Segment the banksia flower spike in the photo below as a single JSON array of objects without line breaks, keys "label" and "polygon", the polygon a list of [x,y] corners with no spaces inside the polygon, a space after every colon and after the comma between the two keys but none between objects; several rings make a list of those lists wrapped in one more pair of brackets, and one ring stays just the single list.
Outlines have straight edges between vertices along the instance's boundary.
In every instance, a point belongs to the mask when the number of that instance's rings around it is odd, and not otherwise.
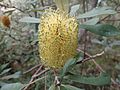
[{"label": "banksia flower spike", "polygon": [[64,12],[59,10],[53,10],[49,9],[51,10],[46,11],[42,17],[41,16],[41,21],[39,27],[38,40],[39,38],[39,49],[41,60],[44,64],[46,66],[48,66],[54,68],[60,68],[64,65],[67,60],[75,56],[77,52],[78,38],[78,25],[75,18],[70,16]]}]

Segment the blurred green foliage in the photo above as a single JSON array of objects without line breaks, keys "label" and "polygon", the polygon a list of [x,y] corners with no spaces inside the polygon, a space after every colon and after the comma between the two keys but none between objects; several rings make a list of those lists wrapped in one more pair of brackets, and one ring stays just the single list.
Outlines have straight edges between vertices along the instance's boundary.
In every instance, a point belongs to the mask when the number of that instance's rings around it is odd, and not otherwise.
[{"label": "blurred green foliage", "polygon": [[[87,43],[86,49],[89,53],[94,55],[94,54],[98,53],[103,50],[105,50],[105,55],[102,56],[97,58],[96,61],[107,73],[100,73],[100,72],[97,66],[95,66],[93,62],[88,62],[78,65],[79,64],[76,65],[77,60],[73,62],[72,59],[67,62],[62,70],[58,76],[61,77],[62,75],[62,81],[61,90],[83,90],[78,88],[82,88],[88,90],[119,90],[118,87],[113,87],[110,83],[110,77],[112,77],[119,85],[120,83],[120,60],[119,62],[120,54],[120,36],[108,37],[103,37],[109,32],[113,34],[119,34],[120,28],[120,0],[103,0],[98,4],[94,3],[95,1],[96,0],[92,0],[93,2],[92,4],[91,0],[71,0],[70,5],[71,9],[69,10],[70,14],[71,15],[79,18],[79,24],[86,24],[81,28],[86,29],[93,33],[88,33],[86,44]],[[55,9],[56,7],[55,3],[51,0],[22,0],[18,1],[12,0],[0,0],[0,11],[4,15],[9,15],[11,19],[11,24],[10,28],[6,29],[2,27],[0,27],[0,86],[1,90],[7,90],[9,87],[9,90],[18,90],[24,87],[30,80],[36,69],[32,70],[30,72],[26,72],[32,67],[41,63],[40,60],[38,50],[38,44],[37,33],[39,21],[39,19],[42,14],[45,10],[46,9],[51,6]],[[30,90],[45,90],[45,88],[52,90],[55,88],[54,81],[54,76],[53,71],[49,71],[44,74],[40,77],[47,75],[47,77],[37,82],[36,81],[34,85],[31,85]],[[114,30],[109,27],[106,33],[100,28],[99,29],[99,31],[98,30],[97,23],[106,23],[111,25],[115,25]],[[79,46],[81,49],[85,49],[83,47],[85,42],[84,39],[84,34],[82,35],[81,36],[82,32],[80,32],[80,41]],[[101,7],[103,8],[95,8],[93,4],[95,4]],[[81,55],[80,53],[79,59],[82,58],[81,61],[83,58],[83,54]],[[85,17],[86,18],[88,18],[84,20],[87,22],[83,22]],[[101,27],[104,28],[106,31],[106,27]],[[112,7],[112,9],[110,8],[108,7]],[[99,32],[100,30],[103,32]],[[102,34],[102,36],[98,36]],[[104,12],[101,11],[103,10]],[[115,15],[110,15],[113,14]],[[95,18],[90,18],[93,17]]]}]

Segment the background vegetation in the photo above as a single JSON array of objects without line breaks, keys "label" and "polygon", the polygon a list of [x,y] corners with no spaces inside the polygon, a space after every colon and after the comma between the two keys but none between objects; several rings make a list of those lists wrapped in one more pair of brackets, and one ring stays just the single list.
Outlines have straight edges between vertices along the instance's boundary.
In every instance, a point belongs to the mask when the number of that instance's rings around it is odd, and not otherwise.
[{"label": "background vegetation", "polygon": [[[120,90],[120,36],[119,30],[120,32],[120,0],[71,0],[69,5],[70,10],[69,11],[71,15],[76,16],[80,24],[79,33],[79,46],[78,50],[80,51],[79,56],[79,62],[73,62],[70,60],[64,67],[62,71],[61,69],[60,77],[64,78],[62,81],[63,86],[61,86],[62,90],[116,90]],[[38,25],[40,21],[40,18],[45,9],[52,7],[56,10],[56,3],[52,0],[0,0],[0,15],[1,17],[5,15],[10,18],[10,28],[5,28],[5,26],[0,26],[0,86],[1,90],[22,90],[19,88],[27,87],[26,90],[55,90],[54,82],[54,78],[55,76],[53,70],[49,70],[44,68],[41,64],[38,51],[38,40],[37,36],[38,32]],[[94,24],[101,24],[99,23],[111,25],[107,27],[103,25],[98,26]],[[62,2],[65,4],[66,6],[66,2]],[[99,32],[99,30],[103,30],[103,31]],[[86,59],[86,62],[82,61]],[[35,73],[37,69],[38,73]],[[35,78],[34,75],[38,75]],[[92,10],[95,11],[88,12]],[[87,29],[88,31],[83,30]],[[103,29],[108,30],[104,31]],[[0,22],[2,23],[2,19]],[[69,67],[73,67],[72,69]],[[31,84],[29,83],[34,82]],[[96,9],[97,6],[97,11]]]}]

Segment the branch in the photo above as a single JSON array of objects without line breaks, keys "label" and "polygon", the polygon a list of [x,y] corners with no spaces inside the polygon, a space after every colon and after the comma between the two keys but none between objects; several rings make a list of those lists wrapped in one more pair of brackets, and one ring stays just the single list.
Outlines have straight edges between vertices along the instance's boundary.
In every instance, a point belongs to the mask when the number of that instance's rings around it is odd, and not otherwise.
[{"label": "branch", "polygon": [[[23,13],[25,13],[25,10],[21,10],[21,9],[14,6],[5,5],[0,3],[1,8],[2,7],[9,8],[14,8],[19,11]],[[27,14],[30,16],[33,16],[29,14]]]},{"label": "branch", "polygon": [[120,21],[120,19],[111,19],[109,20],[104,20],[107,21]]},{"label": "branch", "polygon": [[42,7],[46,6],[44,4],[44,2],[45,1],[41,0]]},{"label": "branch", "polygon": [[44,76],[40,78],[35,80],[32,82],[27,85],[30,85],[34,84],[34,83],[39,81],[47,77],[48,76]]},{"label": "branch", "polygon": [[[96,66],[101,70],[99,71],[105,72],[105,70],[96,62],[94,58],[92,58],[92,60]],[[112,77],[111,79],[113,86],[116,86],[120,88],[120,86]],[[85,54],[91,58],[92,56],[90,54],[86,53]],[[85,52],[79,49],[77,50],[83,53]],[[102,54],[101,52],[100,54],[96,54],[96,56],[98,56]],[[89,58],[89,60],[90,60],[90,59]],[[87,59],[87,61],[88,61],[88,60]]]},{"label": "branch", "polygon": [[[84,59],[77,62],[76,64],[80,64],[87,61],[95,58],[100,56],[104,54],[104,51],[103,51],[100,53],[92,56],[88,56],[90,57]],[[85,52],[85,54],[86,54],[86,53]]]},{"label": "branch", "polygon": [[37,65],[24,72],[22,73],[24,74],[28,73],[41,66],[40,65],[40,64]]},{"label": "branch", "polygon": [[7,33],[9,37],[10,37],[16,41],[22,41],[19,39],[17,39],[10,34]]},{"label": "branch", "polygon": [[35,77],[35,78],[39,76],[40,76],[51,69],[47,68],[47,69],[39,73],[34,75],[33,77]]},{"label": "branch", "polygon": [[29,84],[33,82],[35,78],[34,75],[38,74],[38,73],[42,68],[44,66],[40,66],[36,72],[35,72],[31,78],[31,80],[30,80],[28,85],[24,88],[24,90],[28,90],[28,89],[31,84]]},{"label": "branch", "polygon": [[55,69],[53,69],[53,71],[55,78],[54,82],[56,86],[60,86],[61,84],[61,82],[58,77],[58,71]]},{"label": "branch", "polygon": [[44,76],[42,77],[37,79],[32,82],[28,83],[30,84],[25,85],[25,87],[24,87],[20,90],[24,89],[25,90],[24,88],[26,88],[26,90],[28,90],[26,87],[31,85],[47,77],[48,76]]},{"label": "branch", "polygon": [[[37,71],[32,75],[31,79],[28,84],[26,85],[26,87],[24,88],[24,90],[28,90],[29,86],[32,85],[34,83],[46,77],[40,78],[39,79],[35,80],[35,78],[37,78],[38,76],[40,76],[49,70],[49,69],[44,70],[44,71],[40,72],[43,67],[43,66],[40,66]],[[40,72],[40,73],[39,72]]]}]

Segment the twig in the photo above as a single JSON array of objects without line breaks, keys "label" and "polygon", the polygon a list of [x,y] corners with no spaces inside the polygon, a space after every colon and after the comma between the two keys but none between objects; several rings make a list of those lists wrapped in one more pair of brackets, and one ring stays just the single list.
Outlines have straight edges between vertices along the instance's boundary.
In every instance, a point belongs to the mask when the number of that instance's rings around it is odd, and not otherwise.
[{"label": "twig", "polygon": [[29,86],[35,83],[36,82],[37,82],[47,77],[48,76],[44,76],[40,78],[39,78],[28,84],[25,86]]},{"label": "twig", "polygon": [[[101,67],[98,63],[97,65],[97,63],[94,59],[93,57],[92,60],[99,69],[103,72],[105,72]],[[92,57],[90,54],[86,53],[85,53],[87,56]],[[78,50],[83,53],[85,52],[79,49]]]},{"label": "twig", "polygon": [[[44,80],[45,84],[43,85],[45,85],[44,90],[47,90],[47,80],[45,76]],[[46,76],[46,72],[44,75]]]},{"label": "twig", "polygon": [[42,7],[46,6],[44,4],[44,2],[45,1],[41,0]]},{"label": "twig", "polygon": [[87,61],[95,58],[100,56],[104,54],[104,51],[101,52],[101,53],[94,55],[90,57],[84,59],[77,62],[76,64],[79,64]]},{"label": "twig", "polygon": [[107,16],[101,19],[98,23],[101,23],[99,22],[103,21],[109,17],[111,15],[107,15]]},{"label": "twig", "polygon": [[[106,19],[110,16],[112,15],[107,15],[107,16],[101,19],[98,23],[100,23],[100,22],[105,20],[106,22],[105,18]],[[117,9],[119,7],[114,8]],[[119,13],[118,9],[117,12],[118,13]],[[118,19],[117,21],[119,21]],[[109,19],[109,21],[110,21],[110,20]]]},{"label": "twig", "polygon": [[22,41],[19,39],[17,39],[10,34],[7,33],[9,37],[10,37],[16,41]]},{"label": "twig", "polygon": [[[85,55],[87,44],[87,31],[85,29],[84,36],[85,36],[84,39],[84,55],[83,59],[85,59],[86,55]],[[86,0],[83,0],[83,11],[85,14],[86,10]],[[84,20],[85,23],[86,19],[86,17]]]},{"label": "twig", "polygon": [[35,72],[31,78],[31,79],[28,85],[24,88],[24,90],[28,90],[28,89],[31,84],[30,83],[32,83],[36,77],[35,78],[36,73],[37,75],[38,73],[42,68],[44,66],[40,66],[36,72]]},{"label": "twig", "polygon": [[[99,71],[105,72],[105,70],[96,62],[94,58],[92,60],[96,66],[101,70]],[[111,80],[113,84],[114,85],[115,85],[119,87],[120,87],[120,85],[116,82],[115,81],[112,77]],[[90,54],[86,53],[85,53],[87,56],[92,57]],[[84,53],[84,51],[83,51],[79,49],[78,49],[80,52]],[[99,55],[99,54],[98,53],[98,55]]]},{"label": "twig", "polygon": [[30,83],[25,85],[22,89],[23,89],[27,86],[29,86],[43,79],[47,77],[48,76],[44,76],[42,77],[37,79]]},{"label": "twig", "polygon": [[24,74],[28,73],[37,68],[41,65],[40,64],[38,65],[37,65],[28,70],[22,73]]},{"label": "twig", "polygon": [[61,81],[59,79],[57,74],[59,73],[54,69],[53,71],[54,73],[55,78],[54,83],[58,90],[60,90]]},{"label": "twig", "polygon": [[56,77],[55,75],[55,84],[56,86],[60,86],[60,82],[57,75]]},{"label": "twig", "polygon": [[[19,11],[23,13],[25,13],[25,10],[22,10],[14,6],[5,5],[0,3],[0,6],[7,8],[14,8]],[[29,14],[27,14],[30,16],[33,16]]]},{"label": "twig", "polygon": [[38,74],[36,74],[32,77],[36,77],[35,78],[41,75],[50,70],[48,67],[47,69],[46,69]]},{"label": "twig", "polygon": [[103,20],[106,21],[120,21],[120,19],[111,19],[109,20]]}]

